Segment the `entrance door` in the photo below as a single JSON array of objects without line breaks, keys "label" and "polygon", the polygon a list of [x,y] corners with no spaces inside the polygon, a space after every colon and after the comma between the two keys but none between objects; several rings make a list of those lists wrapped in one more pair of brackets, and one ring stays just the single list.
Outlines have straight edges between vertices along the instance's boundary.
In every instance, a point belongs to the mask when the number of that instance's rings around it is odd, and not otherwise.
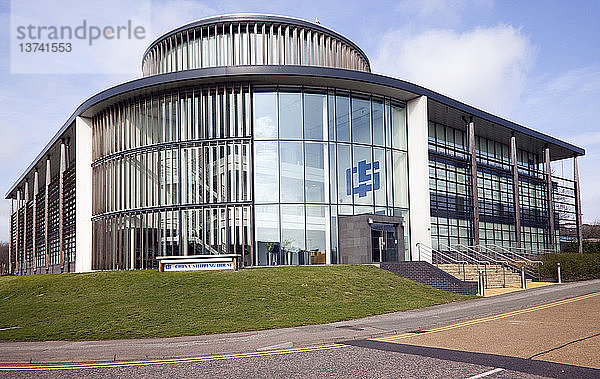
[{"label": "entrance door", "polygon": [[397,233],[395,226],[387,224],[373,224],[371,229],[372,245],[372,262],[398,262]]}]

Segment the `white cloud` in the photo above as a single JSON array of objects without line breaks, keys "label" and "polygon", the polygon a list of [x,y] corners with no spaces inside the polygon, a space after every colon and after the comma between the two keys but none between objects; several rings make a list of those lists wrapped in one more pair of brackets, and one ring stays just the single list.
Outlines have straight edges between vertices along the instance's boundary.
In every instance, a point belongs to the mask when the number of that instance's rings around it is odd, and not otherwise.
[{"label": "white cloud", "polygon": [[527,73],[535,57],[535,49],[521,30],[508,25],[499,25],[494,27],[478,28],[462,33],[446,30],[434,29],[416,33],[405,30],[391,30],[382,37],[378,52],[373,62],[374,72],[380,72],[407,80],[469,103],[495,113],[506,114],[510,112],[518,101],[522,92]]}]

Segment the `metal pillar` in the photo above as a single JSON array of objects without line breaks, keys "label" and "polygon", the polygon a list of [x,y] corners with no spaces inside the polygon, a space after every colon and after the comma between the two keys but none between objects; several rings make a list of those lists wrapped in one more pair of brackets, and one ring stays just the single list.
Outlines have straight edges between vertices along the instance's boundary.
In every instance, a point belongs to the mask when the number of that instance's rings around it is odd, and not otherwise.
[{"label": "metal pillar", "polygon": [[513,172],[513,190],[515,222],[515,235],[516,247],[519,248],[521,247],[521,225],[520,216],[521,214],[520,209],[519,186],[519,179],[517,159],[517,155],[516,138],[513,133],[511,137],[511,154],[510,156],[511,160],[511,164]]},{"label": "metal pillar", "polygon": [[27,254],[27,237],[28,239],[27,230],[27,226],[28,206],[27,204],[29,200],[29,182],[25,180],[24,200],[24,204],[23,208],[24,212],[23,219],[23,264],[24,272],[26,273],[28,269],[29,264]]},{"label": "metal pillar", "polygon": [[479,208],[478,195],[477,172],[477,166],[474,124],[472,116],[467,124],[468,140],[468,145],[471,162],[471,185],[473,208],[473,229],[474,233],[473,244],[477,246],[480,244],[479,229]]},{"label": "metal pillar", "polygon": [[14,212],[14,201],[12,197],[10,200],[9,225],[9,245],[8,266],[8,274],[12,274],[13,271],[12,266],[12,255],[13,251],[12,250],[13,242],[12,221],[12,216]]},{"label": "metal pillar", "polygon": [[64,235],[63,237],[64,229],[63,225],[64,213],[64,176],[63,174],[66,169],[66,146],[63,141],[60,146],[60,154],[59,187],[59,248],[59,252],[61,271],[62,273],[64,270],[65,259],[64,252]]},{"label": "metal pillar", "polygon": [[552,185],[552,179],[550,159],[550,149],[547,147],[545,147],[544,152],[544,161],[546,181],[547,193],[547,200],[549,223],[549,247],[551,251],[556,252],[554,214],[553,190]]},{"label": "metal pillar", "polygon": [[583,252],[582,222],[581,199],[580,186],[578,169],[577,156],[573,156],[573,171],[574,185],[576,220],[576,228],[578,243],[578,251],[581,255]]},{"label": "metal pillar", "polygon": [[51,179],[51,161],[49,155],[46,160],[46,169],[45,190],[44,213],[44,230],[45,252],[45,261],[46,271],[49,271],[50,259],[49,236],[49,187]]},{"label": "metal pillar", "polygon": [[39,175],[37,169],[34,173],[33,192],[33,208],[32,223],[33,221],[32,230],[32,256],[33,264],[32,264],[34,274],[37,270],[37,246],[36,242],[37,230],[36,232],[37,226],[37,200],[39,181]]},{"label": "metal pillar", "polygon": [[19,257],[20,251],[19,243],[20,239],[19,229],[19,214],[21,202],[21,190],[17,190],[17,197],[16,226],[16,230],[15,237],[16,235],[15,248],[15,258],[16,272],[18,276],[21,272],[20,267],[20,261]]}]

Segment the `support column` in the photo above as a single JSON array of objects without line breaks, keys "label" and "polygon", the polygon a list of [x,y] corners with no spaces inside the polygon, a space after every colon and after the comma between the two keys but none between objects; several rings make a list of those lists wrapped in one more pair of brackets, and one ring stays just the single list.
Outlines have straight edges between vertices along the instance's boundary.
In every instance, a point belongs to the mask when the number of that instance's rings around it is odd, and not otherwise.
[{"label": "support column", "polygon": [[28,181],[25,181],[24,200],[24,204],[23,208],[24,212],[23,217],[23,269],[24,273],[27,273],[28,268],[27,245],[28,238],[27,231],[27,223],[28,207],[27,205],[29,197],[29,185]]},{"label": "support column", "polygon": [[77,200],[75,206],[75,272],[88,272],[92,270],[92,166],[92,126],[91,119],[83,117],[77,117],[75,122],[76,126],[75,141],[75,159],[76,163],[75,170],[75,179],[76,177],[75,192]]},{"label": "support column", "polygon": [[547,147],[545,147],[544,152],[544,163],[546,180],[547,194],[547,201],[549,220],[549,232],[550,236],[549,241],[549,246],[551,251],[556,252],[555,235],[554,212],[553,192],[552,183],[552,179],[550,159],[550,149]]},{"label": "support column", "polygon": [[581,197],[579,177],[578,168],[577,156],[573,156],[573,170],[574,186],[575,200],[576,222],[576,227],[578,242],[578,252],[583,255],[583,248],[582,225],[582,218]]},{"label": "support column", "polygon": [[521,227],[520,214],[521,216],[520,208],[519,185],[519,175],[518,170],[517,155],[516,138],[513,133],[511,137],[511,164],[513,172],[513,193],[514,203],[515,227],[516,247],[519,248],[521,247]]},{"label": "support column", "polygon": [[39,175],[37,169],[34,173],[33,192],[33,208],[32,223],[33,221],[32,230],[32,251],[33,269],[34,273],[37,272],[37,246],[36,242],[37,236],[37,198],[39,182]]},{"label": "support column", "polygon": [[16,230],[15,237],[16,235],[15,252],[15,261],[16,267],[15,267],[17,275],[21,274],[20,265],[20,254],[21,250],[20,247],[20,243],[19,222],[19,213],[21,206],[21,190],[17,190],[17,195],[16,226]]},{"label": "support column", "polygon": [[[426,96],[422,96],[407,102],[408,140],[408,175],[410,206],[409,211],[410,244],[411,260],[419,260],[418,243],[431,247],[431,217],[429,179],[428,132],[428,100]],[[424,260],[431,262],[431,257],[420,257]]]},{"label": "support column", "polygon": [[8,266],[8,272],[9,276],[13,272],[12,265],[12,253],[13,253],[12,249],[13,243],[12,220],[12,216],[14,212],[14,204],[13,206],[14,201],[12,197],[10,200],[9,224],[9,245]]},{"label": "support column", "polygon": [[[471,180],[471,187],[473,207],[473,234],[474,232],[473,245],[480,245],[479,226],[479,219],[480,221],[479,212],[478,192],[477,173],[477,160],[476,155],[475,132],[475,128],[472,115],[467,123],[468,141],[468,145],[470,157],[471,168],[470,172]],[[466,117],[462,119],[466,121]]]},{"label": "support column", "polygon": [[64,272],[65,257],[64,254],[64,227],[63,223],[64,215],[64,179],[63,175],[66,168],[66,146],[63,140],[60,145],[59,188],[59,252],[61,272]]},{"label": "support column", "polygon": [[49,235],[49,187],[51,179],[51,161],[49,155],[46,160],[46,168],[45,191],[44,214],[44,227],[45,249],[45,260],[46,272],[49,272],[50,258]]}]

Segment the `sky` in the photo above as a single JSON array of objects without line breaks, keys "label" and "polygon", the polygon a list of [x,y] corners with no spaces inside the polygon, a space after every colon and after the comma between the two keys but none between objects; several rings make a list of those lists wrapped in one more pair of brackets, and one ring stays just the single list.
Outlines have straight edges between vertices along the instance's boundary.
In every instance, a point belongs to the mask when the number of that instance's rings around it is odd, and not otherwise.
[{"label": "sky", "polygon": [[[318,22],[353,40],[369,56],[373,72],[392,76],[421,85],[502,117],[570,142],[586,149],[586,156],[579,158],[584,222],[600,221],[600,177],[597,173],[600,161],[600,24],[600,2],[595,0],[561,1],[464,0],[336,1],[279,1],[225,0],[220,2],[184,0],[133,2],[109,0],[80,2],[16,0],[0,0],[0,193],[5,193],[73,112],[85,99],[106,88],[140,77],[140,61],[146,46],[157,37],[178,26],[207,16],[241,12],[281,14]],[[24,16],[23,9],[51,22],[68,19],[79,20],[104,12],[106,17],[130,18],[143,23],[148,28],[146,39],[135,43],[98,44],[87,57],[67,56],[56,66],[61,73],[41,73],[43,67],[51,67],[51,56],[31,69],[14,60],[14,23]],[[0,202],[0,241],[8,239],[9,200]],[[558,175],[571,176],[572,161],[568,161],[552,166]],[[73,67],[86,67],[89,73],[80,73]]]}]

